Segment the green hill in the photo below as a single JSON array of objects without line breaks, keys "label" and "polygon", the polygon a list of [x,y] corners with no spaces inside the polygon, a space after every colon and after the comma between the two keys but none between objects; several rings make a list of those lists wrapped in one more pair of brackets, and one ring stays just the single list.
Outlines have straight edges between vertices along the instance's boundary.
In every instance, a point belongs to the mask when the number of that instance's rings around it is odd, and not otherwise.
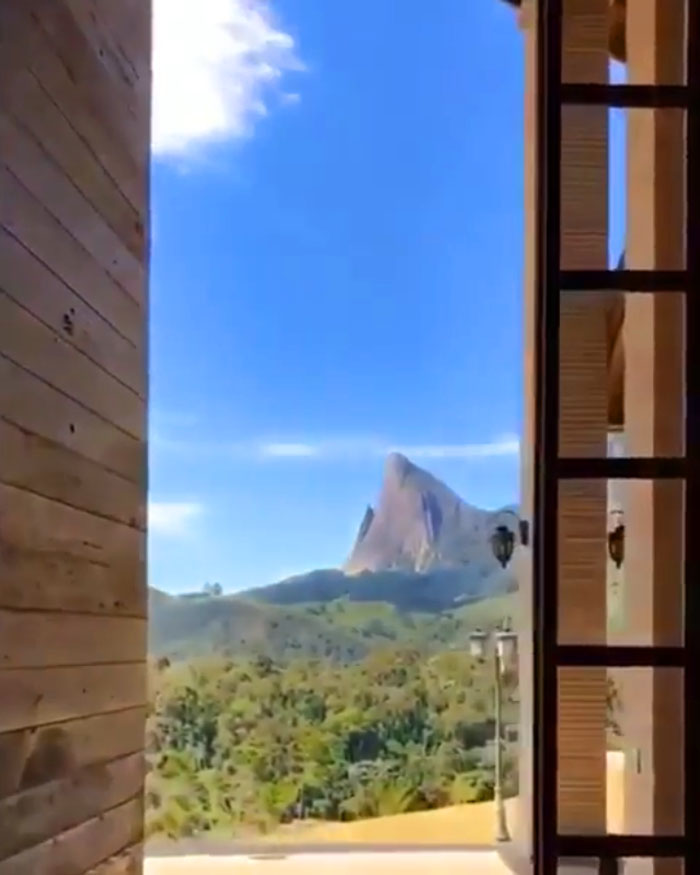
[{"label": "green hill", "polygon": [[509,592],[516,588],[516,580],[510,572],[499,570],[485,572],[466,566],[459,568],[438,568],[423,572],[404,570],[369,571],[351,575],[336,569],[318,570],[284,580],[268,586],[245,591],[243,597],[259,602],[289,605],[312,602],[330,602],[341,598],[363,602],[386,602],[401,611],[437,612],[452,609],[462,603]]},{"label": "green hill", "polygon": [[297,656],[322,658],[337,662],[352,662],[362,658],[372,649],[389,643],[406,644],[431,651],[463,646],[470,631],[477,627],[490,628],[514,613],[514,593],[509,593],[468,603],[451,610],[434,612],[405,611],[388,602],[356,600],[342,597],[327,601],[314,601],[289,605],[262,603],[238,596],[221,596],[175,597],[152,589],[150,603],[150,648],[153,655],[184,658],[215,652],[231,655],[265,655],[277,660]]}]

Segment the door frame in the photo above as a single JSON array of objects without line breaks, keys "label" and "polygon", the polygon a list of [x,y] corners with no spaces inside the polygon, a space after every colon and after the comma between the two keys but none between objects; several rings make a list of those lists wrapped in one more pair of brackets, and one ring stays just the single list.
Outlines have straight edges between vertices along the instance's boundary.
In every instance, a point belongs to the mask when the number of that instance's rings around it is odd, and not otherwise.
[{"label": "door frame", "polygon": [[[537,231],[535,401],[533,584],[532,620],[533,624],[534,689],[532,822],[534,875],[556,875],[560,858],[598,858],[600,873],[617,871],[615,861],[622,857],[671,857],[684,859],[686,873],[700,872],[700,830],[693,829],[700,809],[700,745],[688,741],[700,736],[700,550],[685,549],[683,560],[684,639],[682,647],[569,645],[558,644],[558,542],[559,482],[569,479],[681,479],[685,484],[684,543],[691,546],[700,532],[700,214],[700,3],[688,2],[685,52],[687,76],[686,85],[562,84],[562,34],[563,0],[536,0],[537,65],[536,224]],[[558,669],[563,666],[616,667],[676,667],[684,670],[684,834],[669,836],[643,835],[562,835],[557,830],[557,803]],[[561,296],[569,292],[614,290],[656,294],[685,291],[685,456],[678,458],[564,458],[559,455],[559,336]],[[591,270],[561,271],[561,155],[562,105],[581,104],[635,108],[684,107],[686,114],[687,164],[686,168],[685,269],[678,271]]]}]

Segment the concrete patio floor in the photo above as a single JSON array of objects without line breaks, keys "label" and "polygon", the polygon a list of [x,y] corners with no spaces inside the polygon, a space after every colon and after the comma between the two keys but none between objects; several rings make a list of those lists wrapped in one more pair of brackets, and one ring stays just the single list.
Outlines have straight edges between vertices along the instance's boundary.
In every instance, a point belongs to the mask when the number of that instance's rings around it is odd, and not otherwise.
[{"label": "concrete patio floor", "polygon": [[237,855],[158,857],[146,858],[144,875],[230,875],[301,875],[401,875],[512,875],[511,871],[502,861],[495,850],[468,851],[439,851],[359,853],[338,853],[292,854],[288,856],[262,855],[255,857]]}]

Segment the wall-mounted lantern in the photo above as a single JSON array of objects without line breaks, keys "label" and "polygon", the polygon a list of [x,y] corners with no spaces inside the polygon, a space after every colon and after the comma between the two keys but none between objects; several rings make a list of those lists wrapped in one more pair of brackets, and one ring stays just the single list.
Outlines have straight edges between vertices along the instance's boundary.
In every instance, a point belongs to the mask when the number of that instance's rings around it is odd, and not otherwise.
[{"label": "wall-mounted lantern", "polygon": [[620,569],[624,560],[625,525],[620,521],[608,534],[608,552],[610,557],[617,569]]},{"label": "wall-mounted lantern", "polygon": [[515,537],[513,531],[504,525],[498,525],[490,538],[493,554],[503,569],[507,566],[513,554],[515,545]]},{"label": "wall-mounted lantern", "polygon": [[517,531],[521,546],[529,546],[529,527],[526,520],[521,520],[515,511],[507,509],[502,511],[499,515],[507,514],[513,517],[516,523],[514,529],[504,524],[499,524],[491,534],[490,542],[493,554],[503,569],[508,565],[513,555],[516,544],[516,538],[515,531]]}]

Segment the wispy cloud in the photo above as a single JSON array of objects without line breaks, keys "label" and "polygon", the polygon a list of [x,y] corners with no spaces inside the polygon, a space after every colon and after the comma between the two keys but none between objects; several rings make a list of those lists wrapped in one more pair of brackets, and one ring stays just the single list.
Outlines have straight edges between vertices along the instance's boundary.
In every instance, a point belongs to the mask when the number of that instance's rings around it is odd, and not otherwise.
[{"label": "wispy cloud", "polygon": [[297,92],[284,93],[280,83],[285,73],[303,69],[293,37],[276,23],[268,0],[154,0],[154,20],[152,148],[156,155],[182,156],[212,142],[244,137],[250,134],[256,121],[267,114],[271,95],[276,92],[281,103],[292,104],[300,100]]},{"label": "wispy cloud", "polygon": [[[481,459],[491,457],[513,456],[519,454],[519,441],[517,436],[506,436],[490,442],[457,444],[405,444],[357,439],[315,442],[283,442],[254,444],[248,446],[248,455],[256,455],[264,459],[299,459],[340,460],[364,458],[381,458],[392,452],[399,452],[413,459]],[[245,446],[239,446],[234,449],[237,454],[246,452]]]},{"label": "wispy cloud", "polygon": [[202,515],[204,508],[199,502],[182,502],[150,501],[148,507],[148,520],[149,530],[153,533],[168,536],[182,536],[190,533],[193,522]]},{"label": "wispy cloud", "polygon": [[317,456],[319,452],[319,446],[306,443],[282,443],[263,443],[258,445],[256,454],[265,458],[312,458]]},{"label": "wispy cloud", "polygon": [[262,439],[239,442],[196,443],[166,438],[161,435],[152,435],[152,450],[187,455],[227,457],[232,459],[256,462],[272,462],[276,460],[319,461],[347,461],[382,458],[392,452],[399,452],[414,460],[451,459],[468,461],[497,457],[513,457],[518,455],[520,447],[518,436],[508,434],[487,442],[442,444],[398,442],[360,437],[352,437],[322,440],[270,440]]},{"label": "wispy cloud", "polygon": [[469,444],[421,445],[410,445],[394,449],[413,459],[444,459],[448,458],[461,459],[480,459],[494,457],[515,456],[519,454],[520,448],[520,443],[517,435],[508,435],[490,442]]}]

